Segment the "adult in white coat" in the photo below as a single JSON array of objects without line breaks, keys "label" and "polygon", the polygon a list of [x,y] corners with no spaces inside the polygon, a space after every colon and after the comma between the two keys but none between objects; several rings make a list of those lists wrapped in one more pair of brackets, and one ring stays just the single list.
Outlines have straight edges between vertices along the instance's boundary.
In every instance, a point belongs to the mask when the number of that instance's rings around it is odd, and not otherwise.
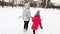
[{"label": "adult in white coat", "polygon": [[23,14],[24,26],[24,31],[27,31],[28,29],[28,25],[31,17],[30,10],[30,3],[26,3],[24,7]]}]

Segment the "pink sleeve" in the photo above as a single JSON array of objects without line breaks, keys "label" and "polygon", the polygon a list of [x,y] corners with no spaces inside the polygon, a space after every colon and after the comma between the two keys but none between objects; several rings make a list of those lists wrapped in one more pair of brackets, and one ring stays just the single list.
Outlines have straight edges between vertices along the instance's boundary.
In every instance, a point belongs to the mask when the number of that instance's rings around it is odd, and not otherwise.
[{"label": "pink sleeve", "polygon": [[40,26],[41,28],[42,26],[41,17],[39,22]]},{"label": "pink sleeve", "polygon": [[34,18],[32,18],[32,22],[34,22]]}]

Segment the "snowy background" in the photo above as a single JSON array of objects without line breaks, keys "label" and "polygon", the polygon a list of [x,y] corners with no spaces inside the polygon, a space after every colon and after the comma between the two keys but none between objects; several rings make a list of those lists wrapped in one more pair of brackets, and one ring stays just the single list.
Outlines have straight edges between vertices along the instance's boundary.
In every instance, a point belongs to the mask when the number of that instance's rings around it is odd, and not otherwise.
[{"label": "snowy background", "polygon": [[[21,16],[23,11],[23,8],[21,7],[12,7],[14,8],[10,7],[6,7],[2,8],[0,5],[0,34],[33,34],[31,27],[32,25],[31,19],[29,25],[27,33],[26,31],[25,33],[23,29],[24,23],[22,18],[21,17],[18,21],[19,16]],[[41,31],[40,26],[37,31],[36,29],[36,34],[60,34],[60,9],[55,9],[49,8],[51,9],[38,8],[33,8],[31,7],[30,9],[32,17],[33,16],[34,16],[36,12],[36,11],[40,10],[40,14],[41,16],[43,29]]]}]

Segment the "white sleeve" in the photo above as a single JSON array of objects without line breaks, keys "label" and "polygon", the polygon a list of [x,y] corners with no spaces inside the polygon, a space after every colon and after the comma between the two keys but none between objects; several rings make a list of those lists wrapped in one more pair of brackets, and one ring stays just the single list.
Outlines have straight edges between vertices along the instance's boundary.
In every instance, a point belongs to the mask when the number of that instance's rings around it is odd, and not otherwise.
[{"label": "white sleeve", "polygon": [[29,16],[31,19],[32,15],[31,17],[31,12],[29,10]]}]

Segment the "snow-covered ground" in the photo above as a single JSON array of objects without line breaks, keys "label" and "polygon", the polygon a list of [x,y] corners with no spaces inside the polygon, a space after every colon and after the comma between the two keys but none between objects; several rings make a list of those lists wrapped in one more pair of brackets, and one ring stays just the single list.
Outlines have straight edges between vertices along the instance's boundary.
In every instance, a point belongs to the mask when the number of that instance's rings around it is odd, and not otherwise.
[{"label": "snow-covered ground", "polygon": [[[22,11],[23,11],[22,7],[12,7],[14,8],[10,7],[3,7],[5,8],[0,7],[0,34],[33,34],[31,27],[32,25],[31,19],[29,25],[27,33],[26,31],[25,33],[23,29],[24,23],[22,18],[21,17],[18,21],[18,18],[21,14],[22,16]],[[56,9],[52,9],[51,7],[51,9],[37,8],[30,8],[31,14],[33,17],[35,15],[36,11],[40,10],[40,14],[41,16],[43,29],[41,30],[39,26],[38,30],[36,30],[36,34],[60,34],[60,10]]]}]

